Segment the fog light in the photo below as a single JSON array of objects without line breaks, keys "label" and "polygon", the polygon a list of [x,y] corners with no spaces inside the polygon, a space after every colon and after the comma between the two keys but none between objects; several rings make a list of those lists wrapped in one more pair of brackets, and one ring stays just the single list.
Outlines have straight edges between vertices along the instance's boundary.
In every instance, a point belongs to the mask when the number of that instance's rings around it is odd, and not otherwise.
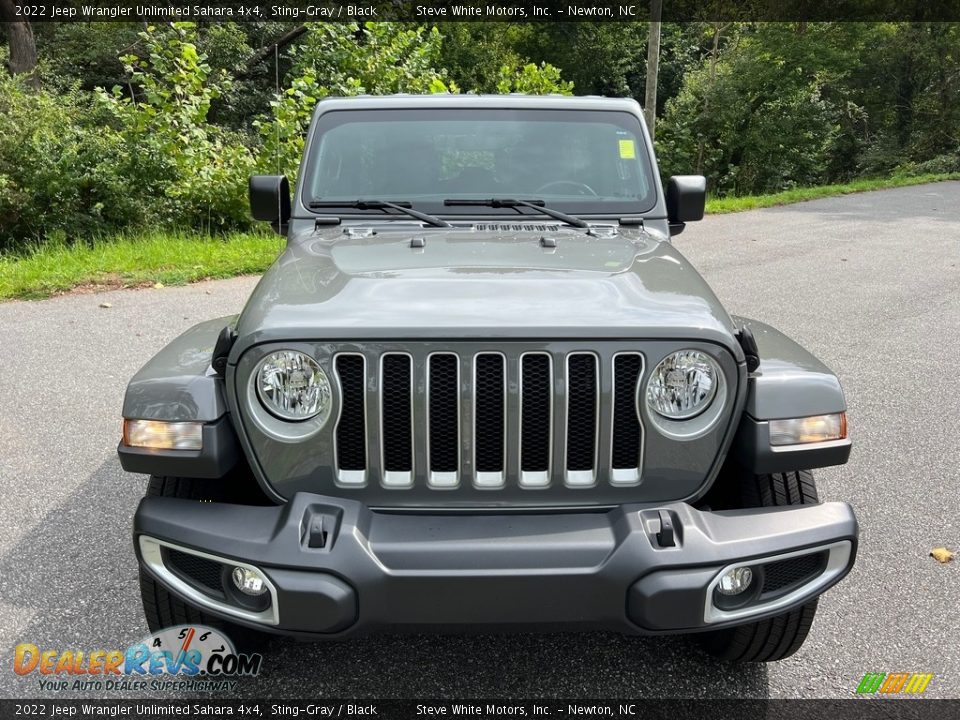
[{"label": "fog light", "polygon": [[720,578],[717,589],[720,594],[730,596],[740,595],[750,587],[753,579],[753,573],[750,567],[736,567],[725,572]]},{"label": "fog light", "polygon": [[123,442],[125,446],[158,449],[183,450],[202,450],[202,423],[186,422],[170,422],[136,419],[125,419],[123,429]]},{"label": "fog light", "polygon": [[243,593],[254,597],[262,595],[268,591],[266,580],[262,574],[252,568],[240,567],[235,567],[232,573],[232,580],[237,589]]}]

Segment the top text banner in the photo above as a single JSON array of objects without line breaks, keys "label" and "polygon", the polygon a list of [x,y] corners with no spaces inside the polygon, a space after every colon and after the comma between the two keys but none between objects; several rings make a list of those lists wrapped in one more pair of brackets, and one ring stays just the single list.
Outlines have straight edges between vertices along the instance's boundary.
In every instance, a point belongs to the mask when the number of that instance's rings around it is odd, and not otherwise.
[{"label": "top text banner", "polygon": [[92,21],[135,22],[190,21],[194,22],[245,21],[249,22],[280,21],[295,23],[313,22],[400,21],[426,23],[465,21],[492,22],[635,22],[651,20],[651,6],[655,2],[661,6],[660,19],[666,22],[741,21],[960,21],[960,0],[651,0],[546,0],[534,1],[480,0],[452,1],[358,0],[351,2],[310,2],[306,0],[242,0],[221,2],[184,0],[149,1],[123,0],[15,0],[15,20],[34,22],[88,22]]}]

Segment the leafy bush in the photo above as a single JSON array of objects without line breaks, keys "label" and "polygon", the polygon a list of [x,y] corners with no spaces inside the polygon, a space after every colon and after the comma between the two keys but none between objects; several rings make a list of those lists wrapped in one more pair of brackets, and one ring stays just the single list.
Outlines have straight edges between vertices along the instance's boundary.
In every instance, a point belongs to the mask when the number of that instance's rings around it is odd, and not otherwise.
[{"label": "leafy bush", "polygon": [[14,250],[55,233],[71,237],[88,235],[142,222],[150,215],[140,198],[128,192],[131,177],[135,177],[129,156],[115,138],[100,131],[101,119],[85,94],[73,91],[58,95],[30,90],[17,80],[0,77],[0,251]]},{"label": "leafy bush", "polygon": [[561,70],[544,62],[539,65],[528,63],[517,68],[509,65],[501,66],[496,82],[497,92],[502,94],[511,93],[519,93],[536,95],[549,94],[573,95],[573,83],[563,81],[561,77]]},{"label": "leafy bush", "polygon": [[[826,169],[838,153],[838,139],[851,136],[845,127],[858,117],[858,108],[842,93],[840,79],[857,51],[849,47],[843,29],[815,27],[801,37],[787,24],[772,24],[740,38],[739,42],[706,66],[687,74],[679,94],[668,103],[656,138],[664,173],[698,172],[707,175],[712,190],[718,194],[750,194],[775,192],[837,179],[828,175]],[[821,36],[812,41],[814,32]]]},{"label": "leafy bush", "polygon": [[917,162],[909,162],[903,163],[896,168],[895,173],[905,175],[913,176],[931,174],[945,174],[960,173],[960,146],[955,153],[940,155],[925,161]]},{"label": "leafy bush", "polygon": [[151,26],[140,34],[147,56],[128,55],[123,58],[131,83],[125,88],[116,85],[110,93],[100,89],[92,96],[75,88],[59,93],[29,90],[19,81],[0,77],[0,250],[10,250],[55,235],[71,238],[94,236],[136,226],[191,227],[211,231],[248,227],[250,223],[246,194],[247,178],[255,168],[256,152],[248,147],[249,137],[207,122],[211,103],[231,86],[226,71],[213,72],[192,41],[193,25],[180,23],[160,29]]},{"label": "leafy bush", "polygon": [[249,225],[246,191],[247,178],[255,167],[256,155],[247,145],[245,136],[208,122],[212,102],[231,89],[232,80],[226,70],[214,71],[195,44],[196,29],[194,23],[174,23],[162,31],[151,25],[140,35],[148,56],[127,55],[122,58],[133,87],[139,88],[137,95],[115,85],[110,93],[98,88],[97,98],[113,120],[105,132],[125,148],[131,157],[143,158],[134,177],[140,185],[134,191],[161,197],[164,224],[183,224],[212,231]]}]

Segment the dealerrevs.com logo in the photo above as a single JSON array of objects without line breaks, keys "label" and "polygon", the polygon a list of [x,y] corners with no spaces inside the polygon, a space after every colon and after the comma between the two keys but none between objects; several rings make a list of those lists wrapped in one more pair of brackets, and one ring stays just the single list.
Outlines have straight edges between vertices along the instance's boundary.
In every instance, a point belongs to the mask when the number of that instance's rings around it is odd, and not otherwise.
[{"label": "dealerrevs.com logo", "polygon": [[865,673],[856,690],[857,694],[884,694],[888,695],[901,694],[920,694],[924,692],[933,678],[933,673],[916,673],[903,672],[899,673]]},{"label": "dealerrevs.com logo", "polygon": [[42,649],[30,642],[16,645],[13,671],[22,676],[37,675],[40,691],[153,691],[164,690],[199,691],[229,691],[235,688],[237,676],[256,676],[261,669],[262,655],[237,653],[232,642],[220,630],[198,625],[183,625],[165,629],[147,637],[123,650],[70,650]]}]

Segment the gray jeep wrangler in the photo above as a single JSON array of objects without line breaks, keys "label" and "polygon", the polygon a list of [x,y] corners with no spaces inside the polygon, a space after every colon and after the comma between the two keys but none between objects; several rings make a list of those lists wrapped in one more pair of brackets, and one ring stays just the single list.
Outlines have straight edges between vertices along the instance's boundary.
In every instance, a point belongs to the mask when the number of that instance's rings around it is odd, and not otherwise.
[{"label": "gray jeep wrangler", "polygon": [[729,315],[696,271],[670,241],[704,212],[704,178],[672,177],[664,192],[639,106],[632,100],[517,96],[393,96],[325,100],[316,106],[294,195],[283,176],[255,176],[249,181],[252,213],[287,237],[286,249],[262,278],[240,315],[202,322],[174,340],[133,377],[126,392],[120,459],[125,470],[152,476],[133,523],[145,615],[152,630],[188,621],[224,628],[240,644],[271,633],[339,640],[370,631],[602,629],[631,634],[694,633],[708,652],[731,661],[776,661],[797,651],[811,628],[818,596],[845,576],[854,562],[859,528],[849,504],[819,502],[810,469],[846,463],[850,452],[844,397],[836,375],[796,343],[762,322]]}]

